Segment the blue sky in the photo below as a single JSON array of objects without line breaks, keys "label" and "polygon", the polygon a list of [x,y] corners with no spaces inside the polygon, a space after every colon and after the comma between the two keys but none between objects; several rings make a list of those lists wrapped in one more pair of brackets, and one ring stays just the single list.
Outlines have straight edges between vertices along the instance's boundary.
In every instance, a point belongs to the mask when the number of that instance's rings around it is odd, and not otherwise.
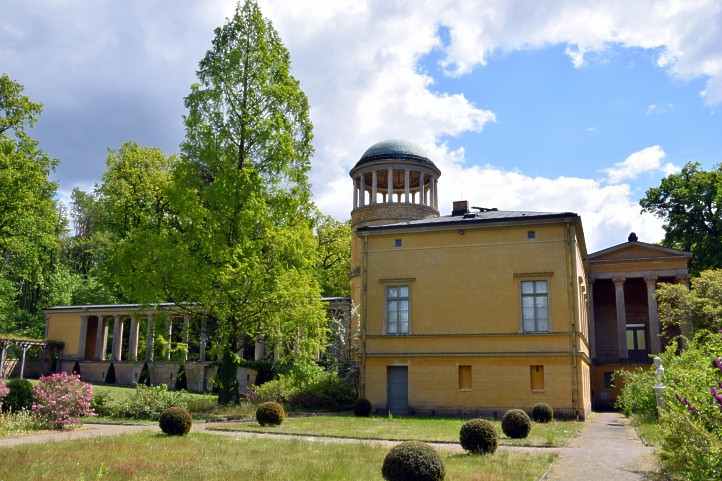
[{"label": "blue sky", "polygon": [[[264,13],[270,18],[290,51],[294,72],[309,98],[315,135],[311,178],[315,202],[321,209],[343,220],[351,214],[352,190],[348,172],[368,146],[382,139],[401,138],[420,144],[440,168],[440,211],[447,214],[453,200],[467,199],[479,205],[509,209],[577,212],[582,216],[588,245],[592,251],[624,240],[631,229],[643,240],[655,243],[664,236],[660,220],[639,212],[638,200],[650,186],[688,161],[699,161],[708,169],[722,161],[722,3],[718,0],[676,1],[516,0],[396,0],[258,0]],[[193,81],[197,63],[209,47],[213,30],[233,13],[234,1],[98,0],[6,0],[0,20],[0,69],[25,85],[27,93],[46,107],[35,133],[44,148],[61,162],[55,174],[60,186],[59,198],[66,203],[74,186],[89,190],[102,174],[107,151],[130,139],[175,154],[183,137],[183,99]]]}]

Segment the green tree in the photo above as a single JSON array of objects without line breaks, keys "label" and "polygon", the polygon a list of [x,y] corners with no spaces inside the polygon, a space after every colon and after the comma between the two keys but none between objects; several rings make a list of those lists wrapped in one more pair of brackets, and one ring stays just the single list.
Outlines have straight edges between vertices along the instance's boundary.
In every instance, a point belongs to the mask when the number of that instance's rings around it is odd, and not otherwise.
[{"label": "green tree", "polygon": [[186,133],[171,195],[176,214],[174,242],[181,247],[183,259],[180,275],[192,277],[197,290],[192,300],[199,303],[219,321],[218,340],[224,348],[238,351],[245,337],[262,337],[282,355],[300,359],[309,358],[319,350],[325,333],[325,317],[315,273],[316,258],[312,224],[308,173],[312,151],[312,132],[308,102],[297,81],[290,73],[290,58],[276,31],[264,17],[254,1],[246,1],[223,26],[216,29],[211,48],[199,64],[198,80],[187,97]]},{"label": "green tree", "polygon": [[65,226],[54,199],[57,187],[48,177],[57,163],[40,149],[37,141],[27,135],[27,129],[34,125],[42,110],[42,106],[23,95],[23,87],[5,74],[0,79],[0,260],[0,282],[3,286],[0,293],[0,304],[7,306],[14,303],[17,322],[5,320],[0,330],[10,329],[35,334],[41,333],[42,319],[38,316],[44,289],[48,282],[47,273],[53,271],[52,266],[58,250],[58,239]]},{"label": "green tree", "polygon": [[687,163],[680,173],[670,175],[663,179],[658,187],[650,188],[640,202],[643,211],[654,214],[664,220],[665,237],[662,245],[689,251],[693,254],[689,269],[696,273],[707,268],[722,267],[722,201],[722,165],[709,171],[702,170],[699,163]]},{"label": "green tree", "polygon": [[691,279],[691,290],[682,284],[661,284],[657,292],[660,321],[666,326],[688,327],[692,330],[706,329],[716,331],[722,329],[722,269],[709,269],[701,272],[699,276]]},{"label": "green tree", "polygon": [[331,217],[318,212],[315,217],[315,233],[317,245],[317,277],[324,296],[332,297],[337,296],[350,296],[350,289],[349,274],[351,267],[351,228],[349,222],[340,222]]}]

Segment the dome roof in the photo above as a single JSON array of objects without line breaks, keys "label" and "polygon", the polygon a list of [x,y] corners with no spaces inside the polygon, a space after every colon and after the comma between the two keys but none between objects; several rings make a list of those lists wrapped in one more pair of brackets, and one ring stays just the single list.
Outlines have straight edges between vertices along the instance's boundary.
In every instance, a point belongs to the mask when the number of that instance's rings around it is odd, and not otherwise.
[{"label": "dome roof", "polygon": [[385,140],[374,144],[366,150],[357,163],[354,168],[355,169],[363,165],[374,161],[390,159],[397,160],[407,160],[425,164],[435,169],[436,167],[423,150],[423,149],[412,143],[401,140]]}]

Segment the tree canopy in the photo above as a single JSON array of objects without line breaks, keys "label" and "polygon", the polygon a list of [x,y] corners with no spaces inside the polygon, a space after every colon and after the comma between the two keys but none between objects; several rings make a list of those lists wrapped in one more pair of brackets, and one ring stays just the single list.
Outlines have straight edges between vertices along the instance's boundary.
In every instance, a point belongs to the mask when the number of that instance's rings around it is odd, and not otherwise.
[{"label": "tree canopy", "polygon": [[640,202],[643,210],[656,215],[664,221],[665,236],[662,245],[691,252],[693,255],[689,269],[696,273],[708,268],[722,267],[722,165],[705,172],[698,163],[687,163],[679,173],[670,175],[663,179],[658,187],[650,188]]}]

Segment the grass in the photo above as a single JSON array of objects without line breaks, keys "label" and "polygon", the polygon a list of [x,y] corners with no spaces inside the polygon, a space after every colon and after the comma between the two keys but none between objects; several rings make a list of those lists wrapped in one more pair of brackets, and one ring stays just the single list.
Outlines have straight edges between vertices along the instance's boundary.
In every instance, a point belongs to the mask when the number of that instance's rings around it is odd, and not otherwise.
[{"label": "grass", "polygon": [[[398,418],[376,417],[365,418],[339,415],[324,415],[307,417],[287,418],[280,427],[263,427],[253,423],[226,423],[216,426],[210,426],[209,429],[260,432],[279,432],[291,434],[311,434],[372,439],[413,440],[451,442],[458,442],[459,431],[465,420],[448,418],[424,418],[420,417]],[[565,446],[569,440],[576,436],[584,423],[573,421],[556,421],[546,424],[533,424],[529,437],[525,439],[509,439],[501,433],[500,421],[492,421],[500,434],[500,443],[504,445],[539,446]]]},{"label": "grass", "polygon": [[28,434],[45,428],[29,411],[20,411],[18,412],[10,412],[4,413],[0,412],[0,438],[10,436],[15,436]]},{"label": "grass", "polygon": [[[172,438],[150,432],[123,436],[54,443],[51,450],[45,445],[27,445],[1,449],[0,478],[4,481],[17,481],[31,479],[38,481],[142,481],[218,481],[232,479],[251,481],[285,481],[291,479],[326,481],[352,480],[357,481],[381,481],[380,469],[388,448],[366,445],[335,444],[280,440],[238,440],[201,433]],[[500,452],[490,456],[477,456],[440,452],[447,470],[446,481],[532,481],[538,479],[554,460],[554,455]]]},{"label": "grass", "polygon": [[644,444],[650,446],[660,446],[662,439],[662,435],[660,427],[657,420],[644,418],[636,415],[632,417],[632,423]]}]

